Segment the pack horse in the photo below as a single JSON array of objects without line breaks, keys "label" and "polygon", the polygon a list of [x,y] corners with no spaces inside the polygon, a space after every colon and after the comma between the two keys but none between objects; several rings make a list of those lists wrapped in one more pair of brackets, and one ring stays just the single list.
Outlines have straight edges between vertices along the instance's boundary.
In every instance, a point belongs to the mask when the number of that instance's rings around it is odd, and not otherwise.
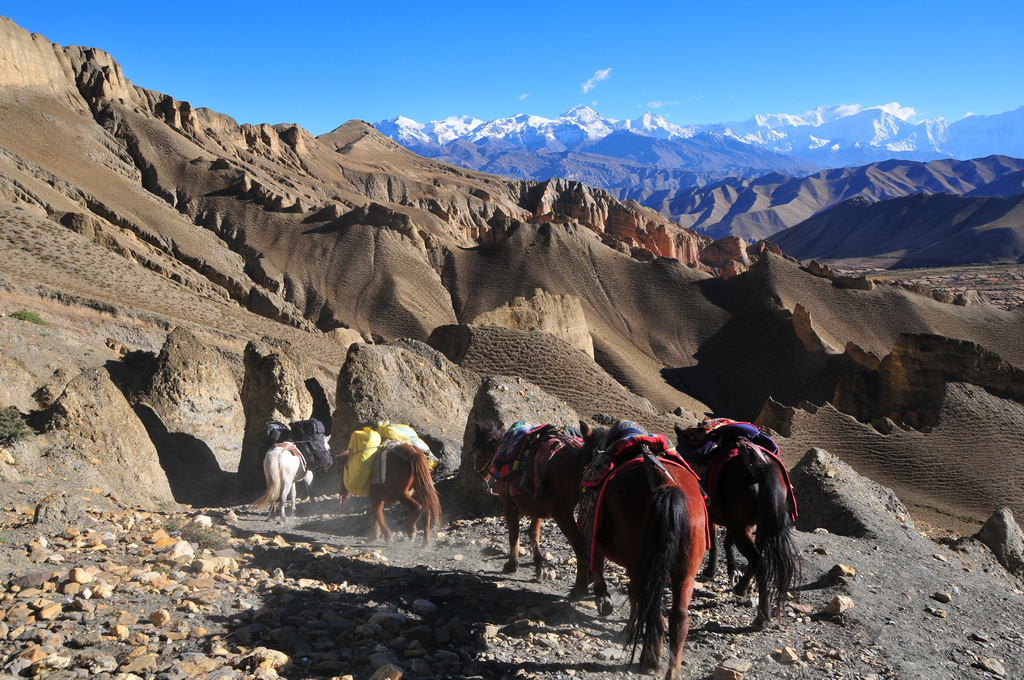
[{"label": "pack horse", "polygon": [[292,422],[291,427],[275,422],[269,423],[264,430],[264,443],[271,446],[264,456],[263,465],[267,491],[251,506],[257,509],[268,508],[268,520],[278,509],[280,522],[287,522],[286,506],[290,503],[293,516],[296,509],[297,483],[303,480],[308,490],[313,478],[313,472],[325,469],[333,462],[329,446],[330,435],[325,435],[323,425],[318,419]]}]

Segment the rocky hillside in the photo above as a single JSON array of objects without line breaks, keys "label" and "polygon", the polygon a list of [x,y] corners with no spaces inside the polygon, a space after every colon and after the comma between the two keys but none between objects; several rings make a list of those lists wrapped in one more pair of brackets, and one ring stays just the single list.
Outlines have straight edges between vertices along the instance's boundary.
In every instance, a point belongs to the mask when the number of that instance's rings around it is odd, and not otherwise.
[{"label": "rocky hillside", "polygon": [[[86,460],[99,461],[123,429],[151,442],[176,499],[195,503],[230,480],[241,493],[260,483],[258,431],[267,418],[292,419],[312,414],[348,428],[371,416],[409,419],[445,451],[447,470],[454,471],[474,396],[491,375],[517,376],[571,404],[583,418],[599,411],[661,424],[695,421],[707,413],[763,422],[790,436],[780,413],[838,407],[850,420],[849,445],[832,447],[840,456],[855,455],[864,440],[906,429],[924,448],[945,446],[926,429],[943,425],[945,383],[974,385],[1005,406],[1005,420],[994,432],[1019,433],[1022,314],[981,304],[949,304],[920,287],[873,283],[805,268],[766,247],[747,248],[736,238],[711,243],[656,214],[574,181],[530,183],[470,172],[416,156],[357,120],[317,139],[295,126],[240,125],[225,116],[130,84],[113,58],[95,49],[56,46],[4,20],[0,176],[4,235],[2,291],[6,313],[25,310],[49,326],[4,318],[5,401],[27,417],[37,432],[69,432],[92,443]],[[924,490],[914,499],[935,512],[978,522],[999,505],[1021,506],[1003,486],[986,451],[956,460],[962,474],[983,476],[971,501]],[[387,370],[423,387],[407,397],[428,404],[437,398],[424,384],[426,365],[443,374],[447,419],[395,400],[395,414],[363,406],[383,393],[348,387],[382,383],[369,374]],[[865,413],[853,405],[877,399],[878,379],[869,377],[895,352],[915,357],[896,378],[906,396],[881,413]],[[348,346],[402,338],[435,345],[345,365]],[[107,419],[103,437],[93,436],[86,407],[60,403],[65,398],[100,404],[121,394],[124,420]],[[985,376],[949,370],[950,351],[966,366],[985,355],[998,370]],[[179,471],[208,469],[209,489],[182,487]],[[894,468],[881,475],[896,485],[918,483]],[[991,409],[967,403],[965,417],[991,417]],[[136,493],[167,499],[169,492],[148,483]],[[472,322],[509,326],[508,332],[472,330]],[[945,346],[904,341],[930,336],[949,339]],[[978,178],[999,176],[997,169],[978,165]],[[810,425],[801,442],[825,436]],[[55,434],[35,454],[55,451]],[[87,474],[70,460],[67,473]]]},{"label": "rocky hillside", "polygon": [[[838,672],[851,662],[857,675],[1017,673],[1020,641],[1009,622],[1021,609],[1011,570],[1018,571],[1019,552],[961,542],[956,554],[928,538],[973,534],[997,511],[1008,536],[1024,511],[1019,491],[1024,474],[1012,456],[1024,433],[1024,309],[998,309],[973,292],[947,297],[920,286],[848,276],[731,238],[711,243],[654,212],[574,181],[523,182],[463,170],[416,156],[357,120],[316,139],[294,126],[238,125],[228,117],[130,84],[112,57],[92,48],[60,47],[0,20],[0,406],[0,492],[5,510],[0,549],[6,573],[0,634],[6,673],[53,677],[111,673],[291,677],[367,676],[393,661],[414,676],[439,677],[517,673],[524,667],[517,636],[531,640],[532,674],[620,676],[616,629],[552,593],[490,574],[503,537],[494,530],[495,503],[479,483],[466,444],[476,422],[578,422],[631,417],[662,433],[711,415],[754,421],[778,434],[785,462],[795,469],[807,456],[806,516],[799,542],[813,568],[803,586],[812,605],[791,612],[799,627],[754,638],[743,661],[796,678]],[[366,517],[337,509],[335,470],[316,475],[298,535],[286,537],[244,507],[263,492],[261,429],[267,421],[323,419],[340,451],[354,428],[385,419],[414,426],[442,460],[436,475],[445,508],[444,550],[424,556],[376,545],[349,555]],[[696,673],[711,674],[745,616],[745,605],[711,603],[694,640]],[[197,509],[208,510],[234,539],[226,548],[187,532]],[[819,588],[833,555],[858,562],[861,576]],[[861,612],[839,617],[822,611],[838,595],[852,595]],[[876,482],[893,489],[859,510],[848,507]],[[840,521],[853,511],[871,531],[847,535]],[[583,631],[608,643],[573,647]],[[909,638],[901,631],[930,625],[942,630]],[[411,585],[422,586],[427,604],[408,599]]]}]

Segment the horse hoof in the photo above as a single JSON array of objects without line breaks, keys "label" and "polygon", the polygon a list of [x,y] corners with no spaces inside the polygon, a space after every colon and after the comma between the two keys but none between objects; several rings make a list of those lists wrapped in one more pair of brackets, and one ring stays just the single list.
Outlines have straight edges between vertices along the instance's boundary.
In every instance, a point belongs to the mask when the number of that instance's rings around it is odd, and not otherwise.
[{"label": "horse hoof", "polygon": [[570,601],[579,601],[583,600],[586,596],[588,592],[587,586],[576,586],[570,591],[569,598]]},{"label": "horse hoof", "polygon": [[516,572],[518,568],[518,563],[510,561],[503,566],[502,572],[506,574],[512,574]]},{"label": "horse hoof", "polygon": [[609,598],[605,597],[603,598],[599,598],[597,604],[598,613],[602,616],[607,616],[611,615],[613,611],[613,607],[611,602]]}]

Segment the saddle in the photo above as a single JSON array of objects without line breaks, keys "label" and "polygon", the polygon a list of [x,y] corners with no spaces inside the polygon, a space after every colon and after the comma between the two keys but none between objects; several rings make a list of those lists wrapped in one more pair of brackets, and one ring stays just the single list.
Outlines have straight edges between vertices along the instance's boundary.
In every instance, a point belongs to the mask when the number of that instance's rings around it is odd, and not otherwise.
[{"label": "saddle", "polygon": [[798,515],[795,496],[787,469],[777,454],[743,437],[739,437],[730,442],[721,444],[716,448],[716,453],[710,460],[701,482],[707,496],[708,504],[712,502],[722,470],[726,463],[738,457],[743,463],[749,474],[756,479],[756,465],[775,464],[781,472],[786,488],[788,506],[791,520],[795,522]]},{"label": "saddle", "polygon": [[[594,569],[596,534],[600,527],[601,513],[604,492],[610,480],[618,474],[644,463],[644,458],[649,455],[654,463],[663,469],[674,466],[682,468],[699,481],[700,478],[690,465],[681,457],[664,435],[648,433],[632,421],[622,421],[610,430],[605,441],[605,448],[597,452],[593,461],[584,469],[581,484],[581,498],[578,513],[578,522],[588,546],[590,568]],[[710,547],[710,533],[705,537]],[[705,495],[705,514],[707,506]]]},{"label": "saddle", "polygon": [[551,458],[568,445],[578,449],[584,442],[572,429],[549,424],[535,426],[519,421],[511,426],[503,436],[492,462],[491,473],[496,480],[507,485],[512,496],[528,494],[535,499],[543,497],[545,473]]}]

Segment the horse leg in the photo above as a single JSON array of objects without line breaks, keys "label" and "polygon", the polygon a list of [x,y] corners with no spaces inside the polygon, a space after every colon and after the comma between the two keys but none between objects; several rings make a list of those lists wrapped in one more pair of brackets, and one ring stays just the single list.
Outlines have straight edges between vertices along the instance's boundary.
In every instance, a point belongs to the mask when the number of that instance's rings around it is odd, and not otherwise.
[{"label": "horse leg", "polygon": [[724,547],[725,551],[728,581],[731,586],[737,584],[736,577],[736,561],[734,551],[734,540],[731,533],[727,531],[724,540]]},{"label": "horse leg", "polygon": [[[417,532],[417,524],[419,520],[423,515],[424,511],[423,507],[412,496],[412,487],[405,489],[398,500],[407,510],[409,514],[409,523],[408,534],[411,541]],[[425,545],[429,543],[429,520],[425,531],[426,541]]]},{"label": "horse leg", "polygon": [[533,552],[533,558],[535,569],[535,579],[539,582],[553,581],[556,576],[556,571],[545,559],[541,553],[540,542],[541,529],[543,520],[538,517],[531,517],[529,531],[529,536],[531,545]]},{"label": "horse leg", "polygon": [[752,527],[747,527],[738,532],[729,531],[728,535],[732,540],[735,546],[747,561],[747,567],[733,588],[734,594],[742,596],[749,592],[752,580],[758,563],[760,559],[760,554],[755,545],[752,534]]},{"label": "horse leg", "polygon": [[[688,636],[690,624],[689,607],[692,599],[695,583],[694,578],[688,575],[683,578],[674,579],[671,587],[672,593],[672,607],[669,614],[669,635],[670,645],[669,652],[670,656],[666,680],[675,680],[682,677],[680,670],[681,657],[685,642]],[[695,569],[699,565],[693,565]]]},{"label": "horse leg", "polygon": [[391,543],[392,539],[392,533],[386,523],[383,512],[385,503],[383,498],[375,495],[371,500],[371,506],[370,511],[372,515],[374,524],[374,539],[379,540],[383,534],[384,539],[386,543]]},{"label": "horse leg", "polygon": [[604,572],[605,558],[599,552],[595,559],[594,578],[593,585],[598,613],[603,616],[608,616],[612,613],[613,608],[607,585],[604,576]]},{"label": "horse leg", "polygon": [[[709,524],[709,532],[711,540],[711,544],[707,554],[707,562],[700,576],[701,581],[713,581],[715,572],[717,567],[718,551],[718,526],[715,524]],[[730,564],[731,552],[727,549],[727,564]],[[730,579],[731,581],[732,571],[730,571]]]},{"label": "horse leg", "polygon": [[503,568],[503,573],[512,574],[517,571],[519,562],[520,524],[520,514],[512,499],[503,494],[502,499],[504,510],[505,519],[509,534],[509,558]]},{"label": "horse leg", "polygon": [[587,594],[590,577],[588,567],[588,557],[586,553],[586,542],[571,509],[566,512],[559,512],[552,517],[571,545],[577,561],[575,582],[569,596],[570,600],[582,600]]}]

